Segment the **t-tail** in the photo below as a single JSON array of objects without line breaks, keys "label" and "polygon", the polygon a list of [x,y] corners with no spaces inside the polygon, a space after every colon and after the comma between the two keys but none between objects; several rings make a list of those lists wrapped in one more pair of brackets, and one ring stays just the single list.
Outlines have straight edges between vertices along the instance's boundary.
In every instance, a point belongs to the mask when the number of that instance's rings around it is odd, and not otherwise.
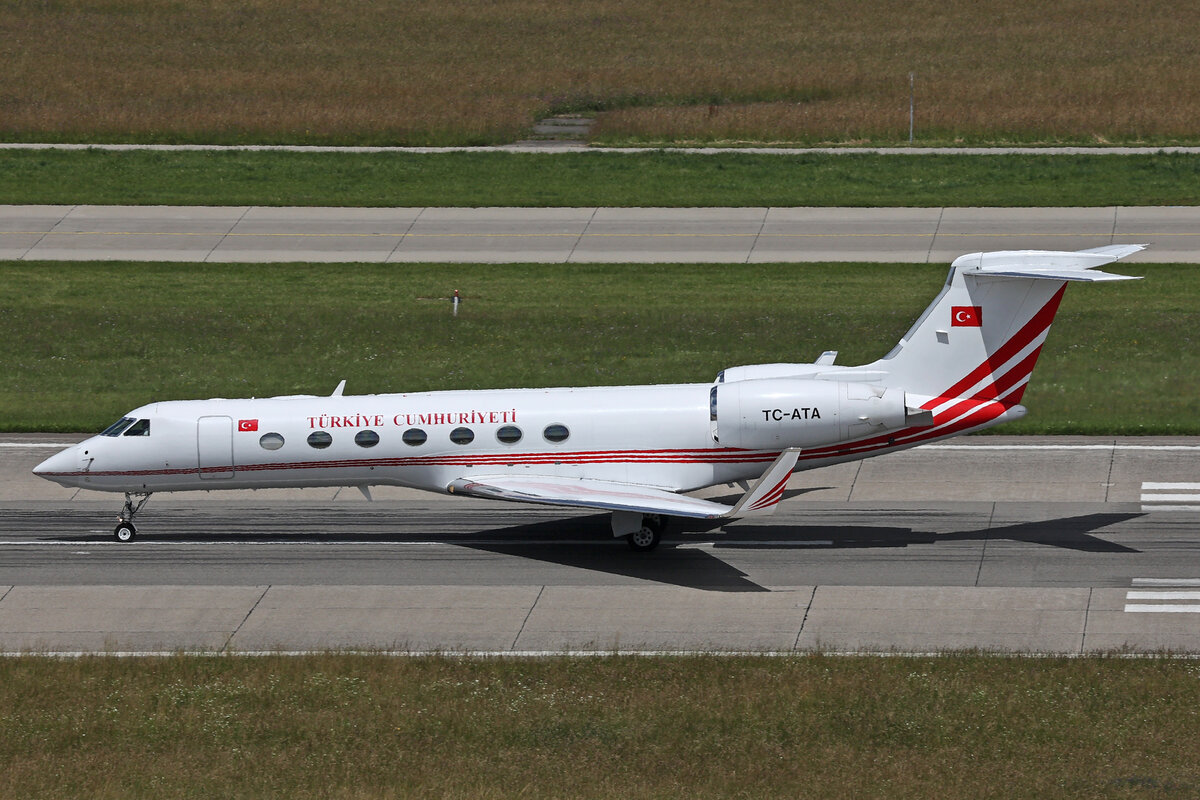
[{"label": "t-tail", "polygon": [[887,357],[858,369],[880,373],[880,385],[905,389],[913,416],[925,416],[923,438],[939,437],[1021,417],[1025,411],[1020,402],[1069,281],[1103,281],[1136,279],[1094,269],[1142,250],[1146,245],[1116,245],[1074,252],[1042,251],[1003,251],[963,255],[953,262],[943,290]]}]

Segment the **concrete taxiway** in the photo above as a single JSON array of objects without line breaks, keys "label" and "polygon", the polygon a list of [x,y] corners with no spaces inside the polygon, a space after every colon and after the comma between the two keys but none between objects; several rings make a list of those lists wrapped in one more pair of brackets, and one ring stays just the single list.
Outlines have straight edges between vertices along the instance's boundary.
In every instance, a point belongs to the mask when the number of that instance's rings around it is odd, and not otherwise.
[{"label": "concrete taxiway", "polygon": [[971,437],[857,463],[794,475],[778,515],[719,526],[689,522],[674,527],[654,554],[634,554],[608,534],[606,516],[379,488],[372,504],[350,489],[155,495],[138,520],[143,534],[133,544],[116,544],[109,535],[120,497],[65,489],[34,478],[27,471],[56,447],[79,437],[14,434],[0,443],[0,651],[99,652],[192,650],[210,652],[298,651],[329,648],[506,653],[715,650],[932,652],[960,648],[1072,654],[1114,650],[1200,652],[1200,438]]},{"label": "concrete taxiway", "polygon": [[948,262],[962,253],[1008,249],[1076,250],[1112,244],[1149,243],[1152,249],[1129,258],[1134,262],[1200,262],[1200,207],[994,208],[366,208],[79,206],[0,206],[0,259],[41,260],[150,260],[204,262],[535,262],[558,263],[609,262],[707,262],[740,263],[833,261]]}]

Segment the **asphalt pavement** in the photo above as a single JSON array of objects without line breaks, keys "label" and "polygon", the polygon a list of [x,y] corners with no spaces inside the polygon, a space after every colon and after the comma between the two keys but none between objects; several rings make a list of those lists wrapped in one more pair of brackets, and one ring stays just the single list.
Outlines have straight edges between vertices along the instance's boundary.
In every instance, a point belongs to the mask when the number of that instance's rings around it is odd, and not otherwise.
[{"label": "asphalt pavement", "polygon": [[562,263],[619,262],[709,262],[732,263],[846,261],[948,263],[963,253],[1009,249],[1077,250],[1113,244],[1148,243],[1151,249],[1128,258],[1129,262],[1199,262],[1200,207],[992,208],[303,208],[274,207],[80,206],[0,206],[0,260],[121,260],[253,262],[529,262]]},{"label": "asphalt pavement", "polygon": [[516,654],[628,651],[933,652],[966,648],[1033,653],[1200,651],[1200,439],[972,437],[852,464],[796,474],[776,516],[724,524],[678,523],[653,554],[635,554],[610,536],[605,515],[378,488],[372,504],[347,489],[157,494],[141,513],[139,540],[122,546],[109,538],[120,497],[65,489],[27,474],[32,464],[72,438],[49,434],[5,437],[0,449],[0,651],[85,652],[291,652],[330,648],[400,652],[457,651]]}]

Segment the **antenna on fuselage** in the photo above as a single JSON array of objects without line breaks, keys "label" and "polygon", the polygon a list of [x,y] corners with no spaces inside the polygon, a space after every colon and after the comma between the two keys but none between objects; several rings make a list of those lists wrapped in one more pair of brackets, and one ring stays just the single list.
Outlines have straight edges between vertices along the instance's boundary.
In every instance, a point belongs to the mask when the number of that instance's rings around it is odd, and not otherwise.
[{"label": "antenna on fuselage", "polygon": [[342,379],[330,396],[333,397],[338,397],[342,396],[346,383],[346,379]]}]

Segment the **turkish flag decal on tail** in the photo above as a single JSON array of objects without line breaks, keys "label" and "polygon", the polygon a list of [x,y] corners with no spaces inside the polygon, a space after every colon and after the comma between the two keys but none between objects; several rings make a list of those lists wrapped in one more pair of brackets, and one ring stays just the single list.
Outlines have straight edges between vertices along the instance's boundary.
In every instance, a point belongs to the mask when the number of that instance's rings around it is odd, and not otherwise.
[{"label": "turkish flag decal on tail", "polygon": [[982,311],[980,306],[952,306],[952,319],[951,323],[952,327],[982,327]]},{"label": "turkish flag decal on tail", "polygon": [[244,419],[238,421],[238,432],[256,432],[258,429],[258,419]]}]

